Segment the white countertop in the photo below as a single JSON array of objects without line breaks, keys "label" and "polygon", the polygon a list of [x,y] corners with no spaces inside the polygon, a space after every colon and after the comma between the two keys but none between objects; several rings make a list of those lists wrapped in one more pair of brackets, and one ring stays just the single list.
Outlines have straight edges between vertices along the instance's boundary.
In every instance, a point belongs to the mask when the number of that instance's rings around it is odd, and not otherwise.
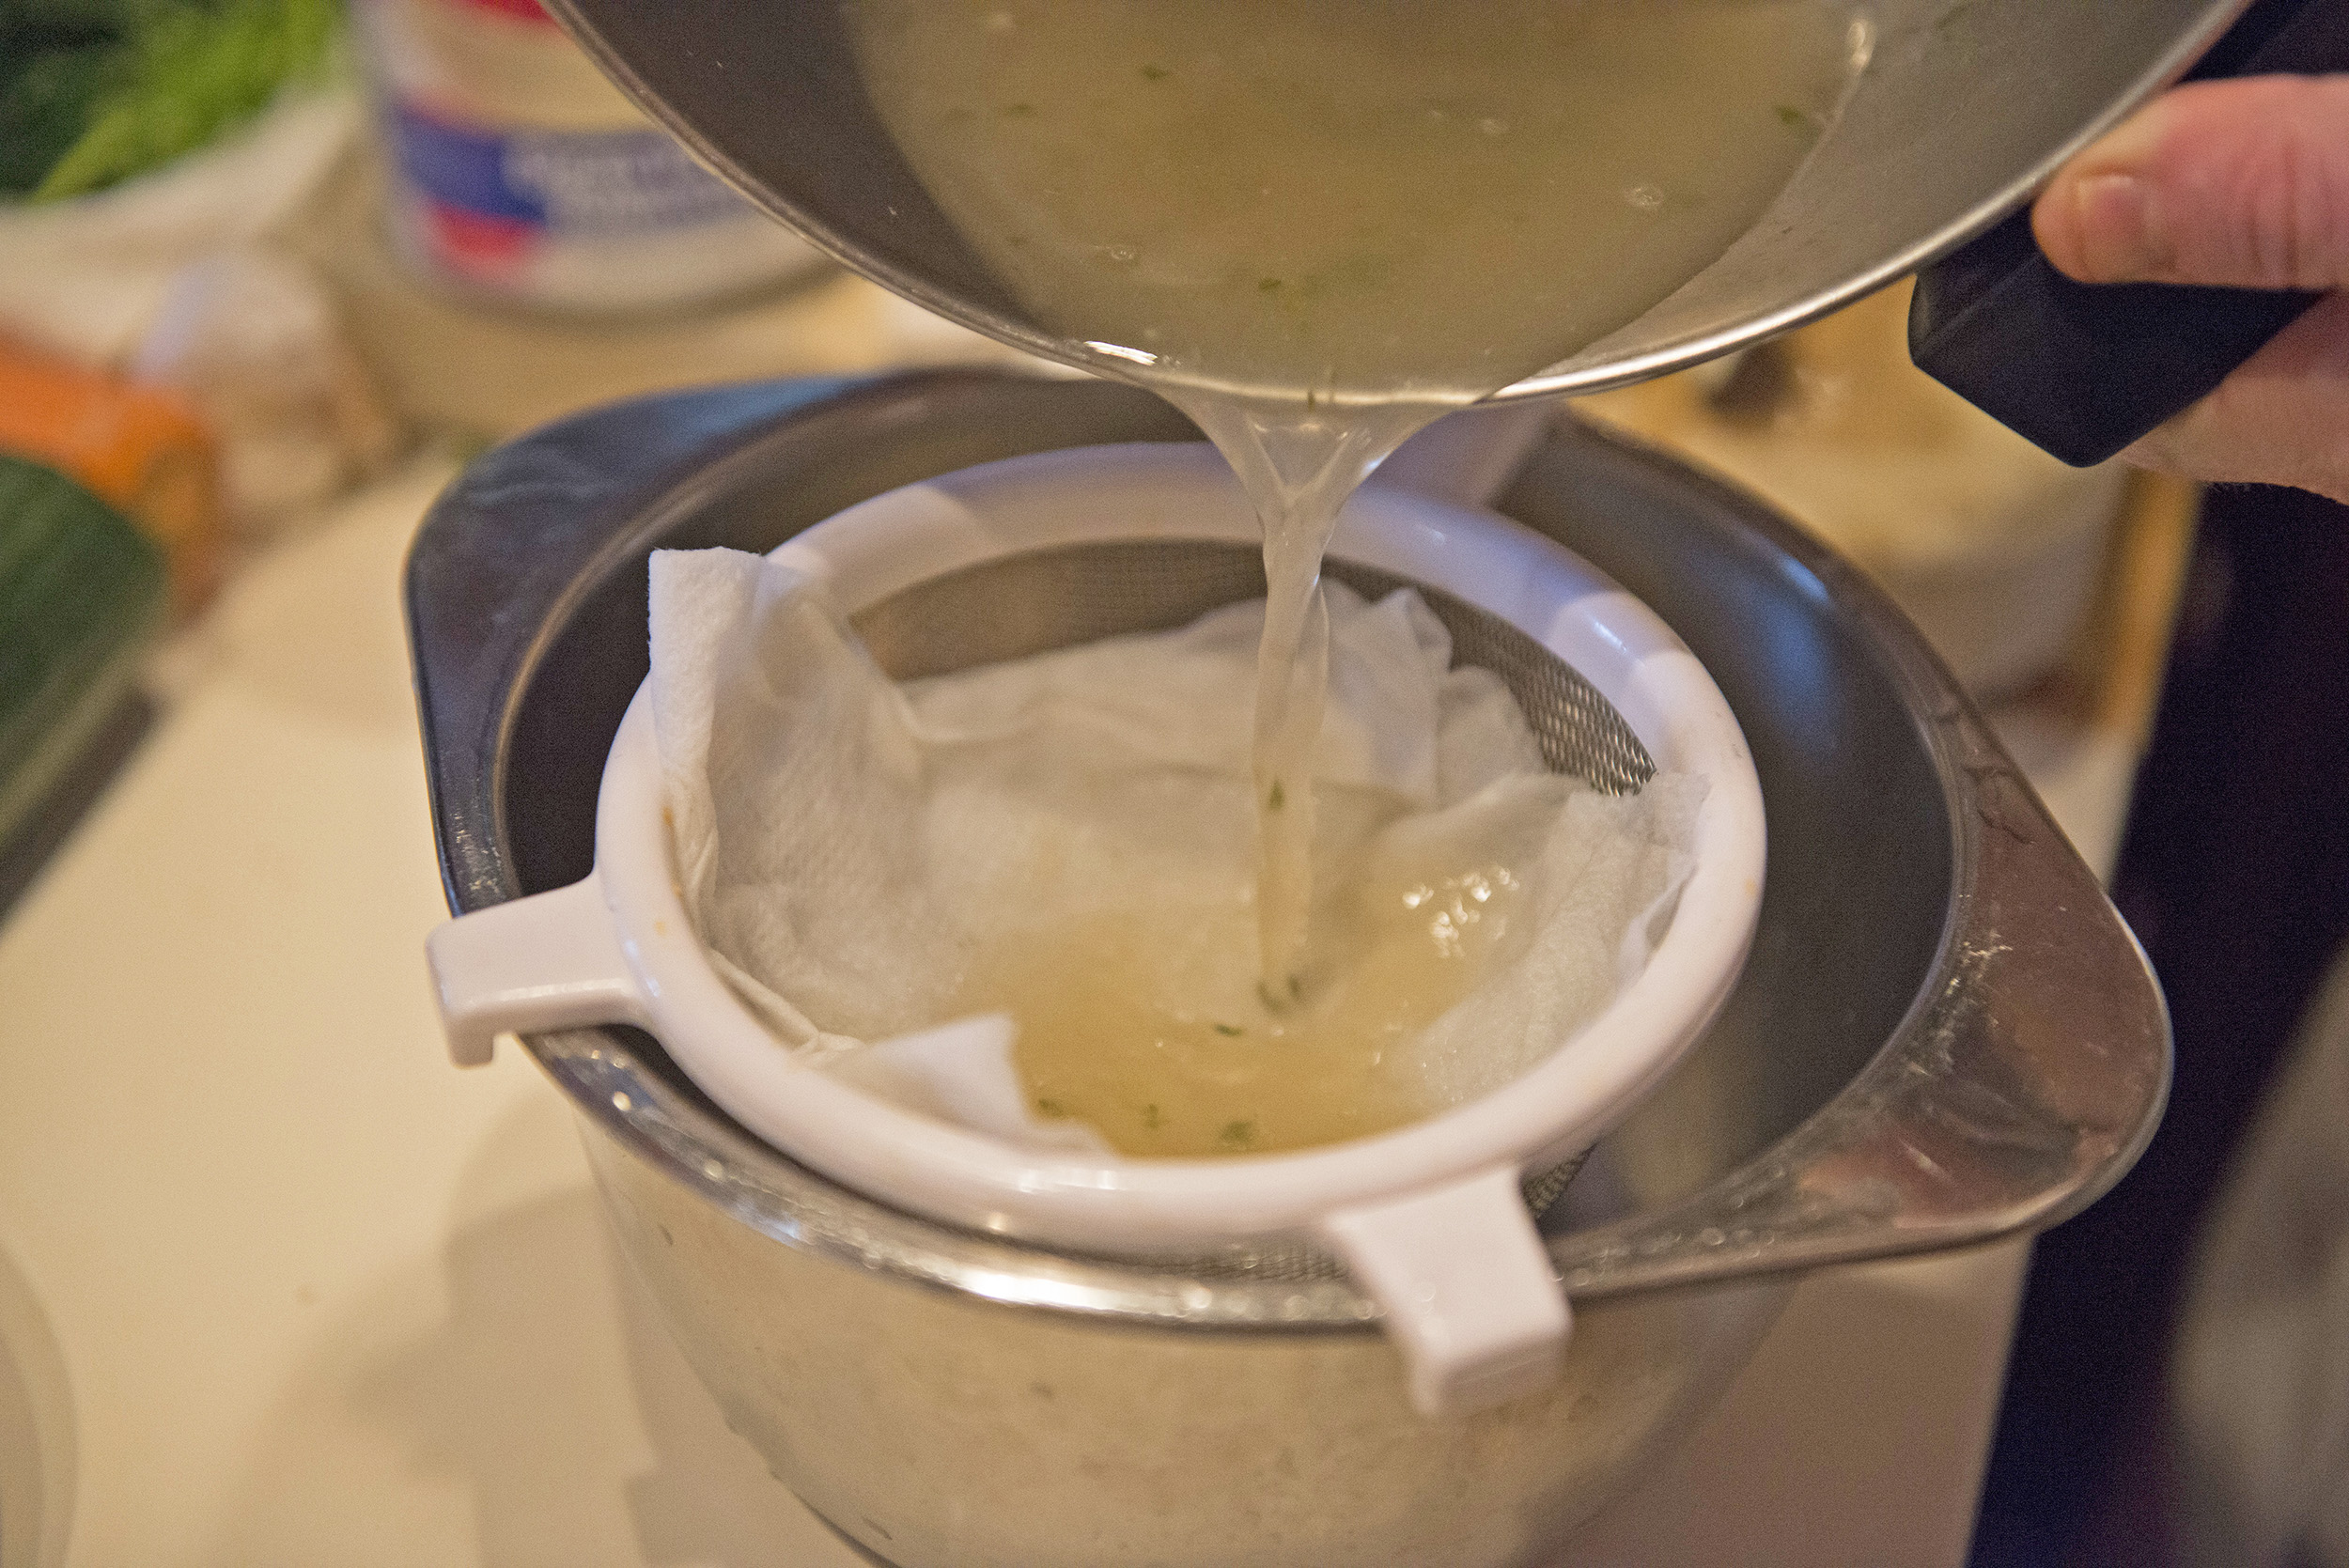
[{"label": "white countertop", "polygon": [[[86,1565],[754,1565],[859,1568],[729,1432],[659,1327],[609,1242],[566,1109],[522,1051],[464,1074],[448,1066],[420,957],[424,935],[443,914],[395,587],[408,537],[448,468],[425,463],[247,571],[206,624],[186,691],[0,932],[0,1559]],[[1805,1281],[1755,1361],[1695,1439],[1582,1535],[1572,1562],[1954,1568],[1963,1559],[2026,1252],[2016,1244],[1937,1260],[1824,1272]],[[2093,862],[2109,865],[2135,758],[2135,739],[2043,725],[2016,734],[2027,768]]]}]

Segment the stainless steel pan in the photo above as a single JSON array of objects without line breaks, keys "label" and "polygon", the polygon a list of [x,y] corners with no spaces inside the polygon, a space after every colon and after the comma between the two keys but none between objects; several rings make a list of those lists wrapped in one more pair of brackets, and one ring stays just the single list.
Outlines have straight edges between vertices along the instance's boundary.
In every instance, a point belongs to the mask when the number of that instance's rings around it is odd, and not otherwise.
[{"label": "stainless steel pan", "polygon": [[[1563,363],[1508,389],[1503,397],[1591,392],[1687,365],[1804,322],[1914,271],[1960,245],[2015,209],[2069,155],[2199,58],[2246,7],[2243,0],[1874,0],[1874,54],[1845,109],[1781,197],[1718,263],[1636,321]],[[835,0],[693,0],[660,6],[634,0],[548,0],[550,8],[626,92],[752,199],[854,270],[950,318],[1033,352],[1115,376],[1131,367],[1044,329],[1009,297],[962,242],[903,161],[863,94]]]}]

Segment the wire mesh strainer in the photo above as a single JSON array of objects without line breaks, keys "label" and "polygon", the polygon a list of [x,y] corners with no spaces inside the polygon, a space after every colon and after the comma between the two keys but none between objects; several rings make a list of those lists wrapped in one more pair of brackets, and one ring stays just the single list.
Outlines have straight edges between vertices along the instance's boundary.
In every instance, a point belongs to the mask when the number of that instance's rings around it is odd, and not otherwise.
[{"label": "wire mesh strainer", "polygon": [[[1119,539],[1037,551],[985,562],[919,582],[851,615],[851,624],[882,668],[896,680],[915,679],[1070,646],[1122,633],[1177,628],[1222,605],[1262,597],[1267,589],[1260,554],[1252,547],[1218,541]],[[1635,731],[1591,683],[1525,631],[1442,589],[1345,559],[1331,559],[1324,574],[1373,600],[1405,585],[1416,589],[1452,636],[1454,667],[1479,666],[1499,675],[1523,708],[1550,768],[1613,795],[1634,792],[1655,775],[1656,764]]]},{"label": "wire mesh strainer", "polygon": [[[1692,876],[1646,968],[1588,1028],[1507,1088],[1402,1130],[1320,1150],[1216,1161],[1144,1161],[1017,1148],[871,1100],[782,1052],[713,972],[673,887],[648,705],[641,693],[614,745],[599,810],[598,875],[576,886],[470,915],[435,935],[432,957],[459,1057],[485,1054],[491,1032],[611,1020],[644,1024],[721,1107],[774,1145],[863,1190],[927,1215],[1069,1250],[1153,1258],[1193,1278],[1321,1278],[1342,1269],[1380,1302],[1423,1410],[1467,1409],[1517,1393],[1553,1369],[1567,1328],[1565,1306],[1528,1211],[1555,1200],[1579,1155],[1671,1066],[1729,990],[1750,939],[1761,888],[1760,792],[1734,719],[1695,660],[1648,611],[1555,545],[1499,518],[1397,492],[1370,489],[1341,520],[1330,574],[1371,595],[1409,581],[1454,633],[1455,660],[1491,668],[1520,700],[1552,767],[1615,793],[1636,788],[1661,767],[1704,779]],[[1151,447],[1058,454],[994,465],[877,498],[798,536],[775,557],[825,581],[893,675],[918,675],[1185,620],[1263,589],[1252,518],[1221,464],[1204,449]]]}]

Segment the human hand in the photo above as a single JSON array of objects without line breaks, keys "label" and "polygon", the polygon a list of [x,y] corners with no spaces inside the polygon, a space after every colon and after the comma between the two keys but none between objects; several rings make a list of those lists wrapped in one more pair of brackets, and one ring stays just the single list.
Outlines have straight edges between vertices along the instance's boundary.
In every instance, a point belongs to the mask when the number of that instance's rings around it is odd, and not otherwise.
[{"label": "human hand", "polygon": [[2205,480],[2293,485],[2349,503],[2349,76],[2255,78],[2188,84],[2158,99],[2066,165],[2033,208],[2038,243],[2060,271],[2085,283],[2154,282],[2322,290],[2328,294],[2200,401],[2123,454],[2131,462]]}]

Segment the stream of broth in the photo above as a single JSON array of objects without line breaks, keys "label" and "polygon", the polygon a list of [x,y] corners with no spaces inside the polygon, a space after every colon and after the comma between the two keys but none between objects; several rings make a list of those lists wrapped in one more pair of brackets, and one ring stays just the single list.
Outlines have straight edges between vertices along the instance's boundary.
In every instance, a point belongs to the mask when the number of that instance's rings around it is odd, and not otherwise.
[{"label": "stream of broth", "polygon": [[[1256,1149],[1379,1129],[1324,1126],[1300,1108],[1330,1096],[1317,1026],[1280,1019],[1328,976],[1368,967],[1316,961],[1312,862],[1315,810],[1310,765],[1327,698],[1328,625],[1319,568],[1341,504],[1381,460],[1425,423],[1584,349],[1677,289],[1753,225],[1830,119],[1864,53],[1864,28],[1835,0],[847,0],[847,14],[872,101],[924,184],[977,254],[1042,325],[1102,352],[1190,414],[1233,466],[1262,520],[1268,602],[1254,721],[1258,1011],[1246,1038],[1284,1037],[1294,1071],[1259,1063],[1245,1114],[1186,1115],[1188,1141],[1136,1125],[1131,1084],[1165,1070],[1168,1039],[1195,1037],[1200,1021],[1108,1001],[1072,1013],[1065,976],[1100,973],[1100,946],[1004,961],[1016,973],[973,982],[1019,1016],[1021,1065],[1041,1100],[1094,1124],[1128,1153],[1232,1153],[1231,1126],[1251,1124]],[[1392,1031],[1423,1024],[1462,992],[1465,962],[1413,992],[1379,986],[1388,1021],[1374,1028],[1336,1001],[1370,1066]]]}]

